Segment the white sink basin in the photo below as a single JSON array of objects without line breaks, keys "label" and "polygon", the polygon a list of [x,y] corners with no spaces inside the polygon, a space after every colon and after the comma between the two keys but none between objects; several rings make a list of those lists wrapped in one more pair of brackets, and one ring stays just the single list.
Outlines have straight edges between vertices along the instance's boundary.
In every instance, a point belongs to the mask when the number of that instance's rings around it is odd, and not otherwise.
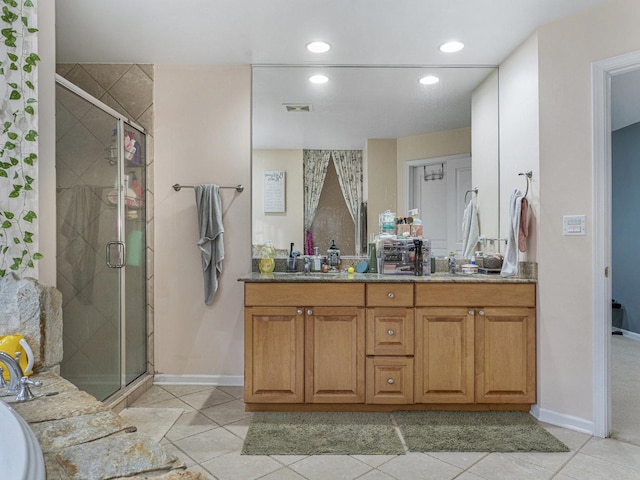
[{"label": "white sink basin", "polygon": [[46,480],[46,475],[43,455],[39,444],[33,432],[23,418],[19,415],[8,405],[0,400],[0,424],[2,428],[2,435],[0,435],[0,477],[5,478],[4,474],[10,474],[11,480]]}]

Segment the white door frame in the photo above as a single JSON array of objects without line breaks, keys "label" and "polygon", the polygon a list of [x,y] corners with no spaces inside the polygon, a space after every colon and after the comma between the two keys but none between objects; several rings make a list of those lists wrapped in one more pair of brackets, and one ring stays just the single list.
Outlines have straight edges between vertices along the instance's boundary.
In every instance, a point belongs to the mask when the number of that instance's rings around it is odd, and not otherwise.
[{"label": "white door frame", "polygon": [[593,238],[593,406],[593,434],[600,437],[609,437],[611,429],[611,386],[610,343],[612,324],[611,300],[612,296],[611,267],[611,198],[612,194],[611,181],[611,77],[640,69],[640,51],[595,62],[592,66],[593,112],[593,215],[594,219]]}]

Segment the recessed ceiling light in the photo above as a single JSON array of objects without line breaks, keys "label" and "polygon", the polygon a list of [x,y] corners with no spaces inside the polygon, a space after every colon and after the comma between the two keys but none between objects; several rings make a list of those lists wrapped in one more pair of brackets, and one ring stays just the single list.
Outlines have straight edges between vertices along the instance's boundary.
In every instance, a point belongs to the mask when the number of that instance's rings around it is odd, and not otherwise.
[{"label": "recessed ceiling light", "polygon": [[319,75],[314,75],[309,78],[309,81],[316,84],[323,84],[328,82],[328,77],[324,75],[318,74]]},{"label": "recessed ceiling light", "polygon": [[432,75],[428,75],[419,79],[419,83],[420,83],[424,85],[432,85],[437,83],[440,81],[439,77]]},{"label": "recessed ceiling light", "polygon": [[440,45],[439,49],[441,52],[448,53],[454,53],[459,51],[463,49],[464,48],[464,44],[462,42],[458,41],[450,41]]},{"label": "recessed ceiling light", "polygon": [[314,41],[309,43],[306,46],[307,50],[313,53],[324,53],[330,50],[332,46],[328,43],[323,41]]}]

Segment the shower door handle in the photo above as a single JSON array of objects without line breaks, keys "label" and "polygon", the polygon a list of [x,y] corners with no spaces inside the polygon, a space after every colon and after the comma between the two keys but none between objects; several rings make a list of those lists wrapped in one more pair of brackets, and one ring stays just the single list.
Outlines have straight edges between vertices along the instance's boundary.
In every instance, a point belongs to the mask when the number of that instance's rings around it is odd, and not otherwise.
[{"label": "shower door handle", "polygon": [[[125,266],[126,250],[124,242],[120,241],[109,241],[106,245],[106,263],[109,268],[121,268]],[[114,245],[117,246],[116,256],[117,260],[117,263],[111,263],[112,255],[112,248]]]}]

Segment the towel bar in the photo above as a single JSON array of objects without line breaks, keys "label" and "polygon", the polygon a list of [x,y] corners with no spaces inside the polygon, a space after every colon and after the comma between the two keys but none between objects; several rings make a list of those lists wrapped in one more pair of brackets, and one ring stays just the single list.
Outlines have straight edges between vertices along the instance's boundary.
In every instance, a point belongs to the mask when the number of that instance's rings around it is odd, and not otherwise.
[{"label": "towel bar", "polygon": [[[240,185],[232,186],[220,186],[219,188],[223,189],[227,189],[231,188],[235,189],[238,193],[242,193],[244,189],[244,185],[238,184]],[[175,191],[179,191],[183,188],[194,188],[194,186],[190,185],[185,185],[176,184],[172,185],[172,187]]]}]

